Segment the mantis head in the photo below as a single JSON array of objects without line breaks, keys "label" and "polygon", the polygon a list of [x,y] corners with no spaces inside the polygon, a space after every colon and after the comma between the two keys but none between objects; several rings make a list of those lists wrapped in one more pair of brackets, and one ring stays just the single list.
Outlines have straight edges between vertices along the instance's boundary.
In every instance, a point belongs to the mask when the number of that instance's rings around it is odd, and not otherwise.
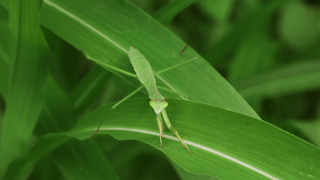
[{"label": "mantis head", "polygon": [[149,103],[150,105],[154,110],[157,115],[159,115],[162,111],[164,109],[168,106],[168,102],[164,101],[166,100],[161,100],[153,99],[155,100],[151,100]]}]

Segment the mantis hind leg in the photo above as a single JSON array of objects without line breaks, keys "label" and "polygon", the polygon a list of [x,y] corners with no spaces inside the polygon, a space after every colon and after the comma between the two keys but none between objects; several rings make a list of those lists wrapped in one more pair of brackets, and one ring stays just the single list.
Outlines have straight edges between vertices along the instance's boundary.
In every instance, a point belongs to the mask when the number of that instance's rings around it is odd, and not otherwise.
[{"label": "mantis hind leg", "polygon": [[173,135],[177,137],[183,146],[184,148],[188,150],[191,155],[192,153],[185,142],[181,137],[178,132],[176,128],[172,126],[170,121],[166,113],[165,109],[164,109],[161,114],[162,114],[164,120],[168,128],[173,134]]},{"label": "mantis hind leg", "polygon": [[160,132],[160,144],[159,148],[162,147],[162,143],[163,133],[163,124],[162,120],[161,115],[157,115],[156,118],[158,124],[158,128]]},{"label": "mantis hind leg", "polygon": [[191,155],[192,153],[185,142],[184,141],[180,136],[176,128],[172,126],[171,127],[170,131],[174,134],[173,135],[177,137],[185,149],[186,148],[189,152]]}]

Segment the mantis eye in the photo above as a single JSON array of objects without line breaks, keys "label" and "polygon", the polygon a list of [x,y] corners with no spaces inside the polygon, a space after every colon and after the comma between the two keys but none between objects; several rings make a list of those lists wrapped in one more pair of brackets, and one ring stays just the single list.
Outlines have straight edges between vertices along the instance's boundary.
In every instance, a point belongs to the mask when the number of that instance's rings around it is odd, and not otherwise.
[{"label": "mantis eye", "polygon": [[150,104],[151,107],[154,107],[155,105],[155,101],[154,100],[150,100],[149,104]]},{"label": "mantis eye", "polygon": [[162,107],[165,108],[168,106],[168,102],[163,100],[162,103]]}]

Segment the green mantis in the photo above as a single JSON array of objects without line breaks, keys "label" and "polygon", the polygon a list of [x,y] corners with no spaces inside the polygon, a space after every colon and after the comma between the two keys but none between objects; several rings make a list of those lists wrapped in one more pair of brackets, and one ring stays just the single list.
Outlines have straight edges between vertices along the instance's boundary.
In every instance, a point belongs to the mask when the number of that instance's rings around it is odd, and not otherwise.
[{"label": "green mantis", "polygon": [[[168,101],[165,101],[165,97],[160,93],[156,84],[156,80],[154,76],[159,74],[170,70],[197,59],[197,56],[189,60],[171,67],[165,69],[156,73],[153,72],[150,64],[147,60],[136,48],[130,47],[129,53],[128,53],[130,61],[133,67],[136,74],[131,73],[117,68],[109,65],[105,65],[109,68],[117,71],[126,75],[138,78],[142,85],[141,86],[114,105],[111,109],[113,109],[132,96],[138,92],[144,87],[145,87],[148,93],[150,100],[149,104],[153,109],[155,113],[158,126],[160,133],[160,147],[162,147],[163,130],[163,126],[162,119],[163,119],[167,127],[173,134],[173,135],[177,137],[185,149],[186,148],[192,155],[192,153],[185,142],[180,136],[176,128],[172,126],[165,109],[168,105]],[[100,124],[96,132],[91,135],[90,138],[94,135],[99,131]],[[160,89],[172,92],[171,90],[164,88]],[[180,53],[181,53],[185,50],[187,46],[185,46]]]}]

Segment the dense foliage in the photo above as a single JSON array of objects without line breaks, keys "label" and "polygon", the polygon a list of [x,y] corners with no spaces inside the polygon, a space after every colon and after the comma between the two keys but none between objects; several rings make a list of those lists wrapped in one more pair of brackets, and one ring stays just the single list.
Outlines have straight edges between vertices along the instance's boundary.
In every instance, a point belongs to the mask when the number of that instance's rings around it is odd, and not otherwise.
[{"label": "dense foliage", "polygon": [[[71,0],[46,0],[41,3],[37,1],[0,0],[0,179],[7,179],[202,179],[320,179],[320,52],[320,5],[319,1],[295,0],[148,0]],[[188,144],[193,154],[189,154],[166,129],[162,148],[159,148],[158,131],[154,112],[148,105],[149,100],[145,89],[107,114],[112,105],[139,87],[140,83],[136,78],[126,76],[111,68],[113,66],[134,73],[127,54],[130,46],[134,46],[145,55],[155,72],[159,71],[197,56],[196,60],[156,76],[159,85],[188,96],[189,100],[175,93],[163,92],[169,103],[167,110],[170,120]],[[99,132],[94,138],[88,138],[105,118]],[[183,54],[179,52],[186,44],[190,45]]]}]

